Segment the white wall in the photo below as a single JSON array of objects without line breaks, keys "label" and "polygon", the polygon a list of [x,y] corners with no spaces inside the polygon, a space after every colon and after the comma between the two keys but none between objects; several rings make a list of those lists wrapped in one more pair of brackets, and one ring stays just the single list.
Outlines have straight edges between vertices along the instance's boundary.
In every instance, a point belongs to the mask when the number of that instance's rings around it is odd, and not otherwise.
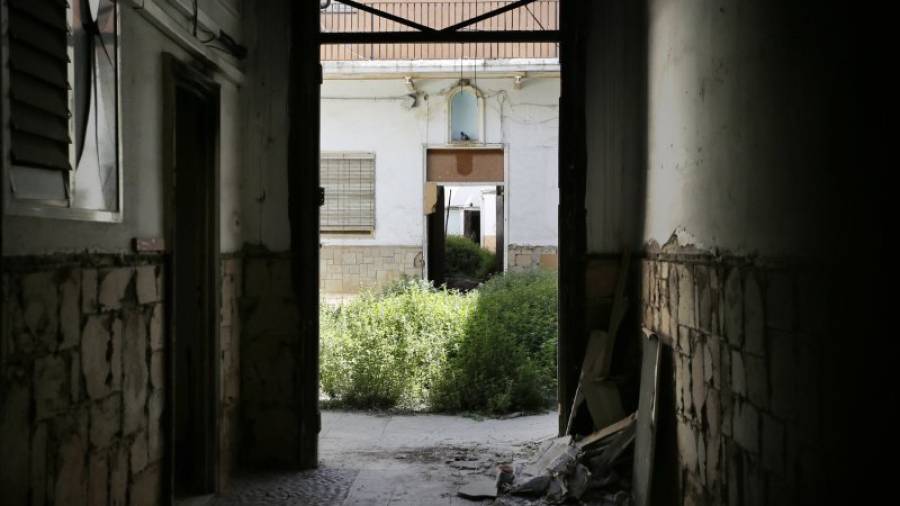
[{"label": "white wall", "polygon": [[484,236],[493,236],[497,234],[496,225],[496,190],[484,193],[481,208],[481,224],[482,244],[484,244]]},{"label": "white wall", "polygon": [[840,136],[827,141],[827,128],[841,120],[840,103],[828,99],[837,76],[830,71],[835,54],[829,54],[831,33],[822,24],[812,21],[828,9],[812,9],[788,3],[727,1],[716,3],[673,0],[657,0],[649,2],[648,129],[648,167],[644,240],[663,243],[676,232],[682,244],[689,243],[704,249],[721,249],[740,254],[793,255],[819,248],[827,235],[811,241],[815,223],[829,223],[824,215],[841,204],[838,200],[821,206],[828,181],[826,168],[833,164],[829,150]]},{"label": "white wall", "polygon": [[[4,216],[3,254],[7,256],[56,253],[93,252],[126,253],[132,251],[131,238],[159,238],[163,236],[163,124],[163,85],[162,52],[168,52],[183,60],[189,59],[185,50],[153,25],[126,2],[122,2],[122,32],[121,36],[122,64],[122,163],[124,195],[123,222],[119,224],[106,224],[54,219],[11,216]],[[221,247],[224,252],[236,251],[241,245],[240,226],[239,174],[241,162],[239,111],[239,87],[225,78],[216,78],[221,86],[221,134],[220,169],[222,190],[221,199]]]},{"label": "white wall", "polygon": [[[423,206],[424,152],[425,145],[444,145],[449,143],[446,96],[456,83],[454,79],[419,80],[415,86],[427,96],[420,99],[418,108],[406,108],[408,91],[402,79],[390,80],[327,80],[322,87],[322,151],[359,151],[374,152],[376,157],[376,231],[371,237],[323,237],[323,244],[386,245],[422,245],[424,228]],[[528,79],[521,90],[514,89],[512,78],[483,78],[476,83],[485,96],[485,142],[507,145],[509,171],[507,197],[509,204],[509,224],[506,237],[510,244],[557,245],[557,164],[559,78]]]}]

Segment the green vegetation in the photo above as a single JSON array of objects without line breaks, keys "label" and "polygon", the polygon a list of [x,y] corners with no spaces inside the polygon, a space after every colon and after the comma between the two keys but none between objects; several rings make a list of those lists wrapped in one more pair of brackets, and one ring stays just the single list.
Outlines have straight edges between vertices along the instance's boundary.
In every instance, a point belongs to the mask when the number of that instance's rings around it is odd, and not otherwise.
[{"label": "green vegetation", "polygon": [[555,393],[557,324],[557,283],[554,272],[496,275],[478,290],[465,294],[444,289],[438,290],[421,281],[402,281],[379,293],[367,293],[337,308],[322,307],[321,315],[321,379],[323,391],[347,406],[363,408],[399,408],[500,413],[521,410],[536,410],[547,406]]},{"label": "green vegetation", "polygon": [[496,270],[496,256],[492,253],[466,237],[460,236],[447,236],[445,245],[446,253],[446,272],[448,277],[464,277],[485,280]]}]

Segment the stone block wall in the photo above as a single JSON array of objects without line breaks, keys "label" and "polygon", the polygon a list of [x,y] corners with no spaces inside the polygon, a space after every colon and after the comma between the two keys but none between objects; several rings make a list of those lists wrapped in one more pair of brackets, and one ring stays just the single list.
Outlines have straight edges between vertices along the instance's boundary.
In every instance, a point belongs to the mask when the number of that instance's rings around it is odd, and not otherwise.
[{"label": "stone block wall", "polygon": [[3,278],[3,323],[0,362],[0,446],[3,450],[0,481],[4,504],[113,505],[159,505],[164,440],[161,429],[165,390],[164,360],[163,269],[159,257],[92,257],[90,267],[69,259],[5,259]]},{"label": "stone block wall", "polygon": [[238,463],[239,457],[240,431],[240,338],[241,334],[240,299],[243,287],[243,260],[239,256],[226,255],[222,258],[220,324],[220,393],[219,448],[220,452],[219,483],[220,488],[227,489]]},{"label": "stone block wall", "polygon": [[823,335],[823,323],[812,315],[820,314],[826,291],[815,282],[818,275],[790,264],[719,258],[705,255],[650,254],[642,263],[642,323],[660,335],[674,364],[674,377],[662,381],[674,382],[675,413],[660,412],[659,417],[674,417],[681,497],[675,503],[696,505],[715,504],[743,505],[818,504],[823,488],[814,477],[821,477],[822,448],[819,442],[822,429],[821,385],[824,372],[818,339]]},{"label": "stone block wall", "polygon": [[240,347],[241,368],[241,461],[252,466],[292,465],[295,461],[299,438],[299,394],[296,381],[298,364],[296,353],[299,329],[299,313],[291,279],[291,260],[287,254],[249,254],[244,257],[243,280],[240,302],[242,327]]},{"label": "stone block wall", "polygon": [[320,255],[320,290],[325,295],[348,294],[355,294],[365,289],[376,289],[398,279],[405,277],[417,279],[422,279],[424,262],[422,248],[418,246],[323,246]]},{"label": "stone block wall", "polygon": [[558,248],[555,246],[535,246],[510,244],[508,248],[508,266],[507,270],[511,272],[520,272],[538,269],[549,270],[558,270]]}]

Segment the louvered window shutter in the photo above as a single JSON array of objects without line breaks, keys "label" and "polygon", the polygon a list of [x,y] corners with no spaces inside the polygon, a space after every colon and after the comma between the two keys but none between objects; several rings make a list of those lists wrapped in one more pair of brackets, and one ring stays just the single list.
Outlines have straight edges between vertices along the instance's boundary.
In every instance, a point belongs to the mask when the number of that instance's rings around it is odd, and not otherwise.
[{"label": "louvered window shutter", "polygon": [[10,152],[12,163],[17,166],[66,171],[73,170],[74,147],[71,136],[72,114],[70,107],[72,96],[70,56],[68,47],[69,29],[67,3],[63,0],[8,0],[9,40],[10,130],[11,135]]},{"label": "louvered window shutter", "polygon": [[370,153],[323,153],[321,157],[321,184],[325,192],[325,201],[321,209],[321,228],[322,232],[341,233],[363,233],[375,231],[375,156]]}]

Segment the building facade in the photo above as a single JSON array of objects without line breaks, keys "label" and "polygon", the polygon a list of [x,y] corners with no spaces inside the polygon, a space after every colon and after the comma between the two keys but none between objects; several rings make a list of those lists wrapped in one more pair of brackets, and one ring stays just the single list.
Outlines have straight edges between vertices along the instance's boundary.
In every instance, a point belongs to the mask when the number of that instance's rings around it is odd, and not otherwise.
[{"label": "building facade", "polygon": [[[333,176],[324,165],[322,176],[328,210],[329,199],[344,199],[347,192],[331,191],[331,185],[350,184],[356,192],[369,192],[374,203],[347,202],[339,212],[350,222],[366,221],[358,230],[329,230],[323,221],[320,287],[325,294],[353,293],[404,277],[427,277],[428,214],[432,210],[426,197],[429,185],[456,188],[483,187],[503,188],[503,206],[485,226],[495,229],[483,242],[503,251],[506,269],[553,268],[557,242],[557,181],[559,69],[555,58],[542,59],[325,62],[321,121],[323,158],[361,156],[373,162],[372,186],[355,184],[360,176],[345,168],[343,175]],[[428,168],[434,162],[428,153],[437,148],[461,157],[473,150],[492,149],[498,153],[499,173],[481,176],[477,169],[466,175],[464,167],[457,167],[452,177]],[[452,235],[451,224],[459,228],[460,210],[450,210],[445,221],[445,232]],[[496,244],[497,216],[503,221],[504,244]],[[375,209],[370,219],[358,217],[370,212],[371,205]]]}]

